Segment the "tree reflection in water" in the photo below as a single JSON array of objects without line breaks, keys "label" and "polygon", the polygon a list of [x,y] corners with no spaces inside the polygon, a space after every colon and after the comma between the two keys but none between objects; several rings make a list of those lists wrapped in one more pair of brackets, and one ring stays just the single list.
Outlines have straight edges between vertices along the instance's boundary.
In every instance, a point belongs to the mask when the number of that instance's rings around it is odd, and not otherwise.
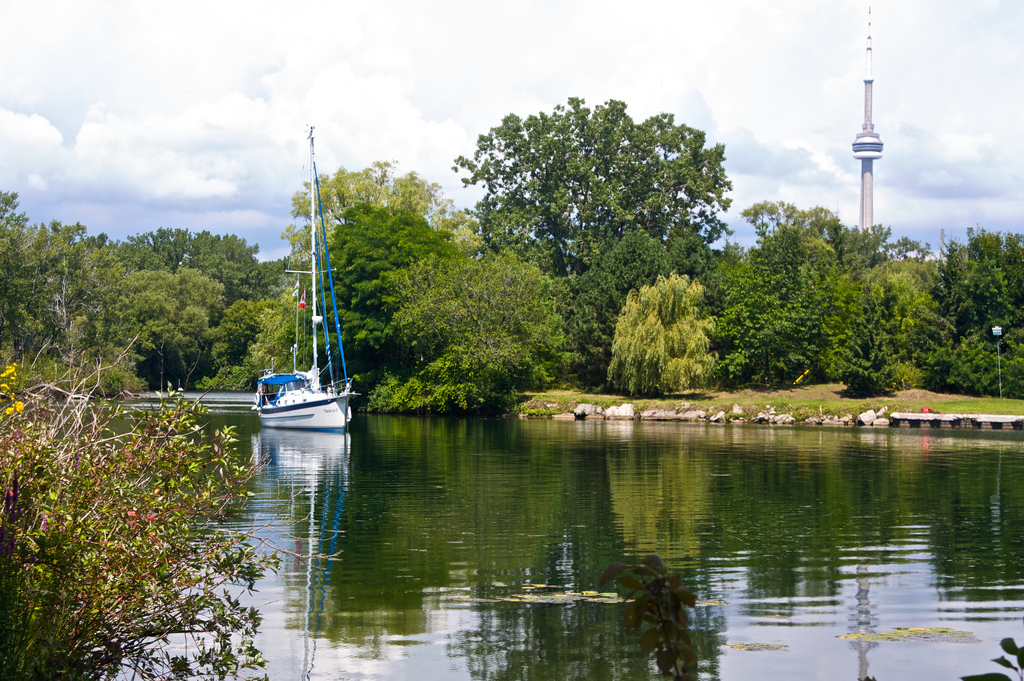
[{"label": "tree reflection in water", "polygon": [[[876,677],[926,678],[971,654],[984,669],[987,651],[923,643],[894,655],[882,644],[836,640],[837,635],[907,626],[959,626],[999,641],[1024,596],[1024,459],[1014,435],[907,431],[774,428],[621,422],[477,421],[367,416],[356,420],[354,431],[332,455],[316,434],[308,441],[262,433],[254,444],[270,461],[253,507],[254,518],[277,514],[304,553],[338,553],[335,560],[294,564],[278,576],[289,631],[315,631],[317,679],[396,677],[486,679],[649,679],[652,668],[633,637],[622,630],[620,606],[581,602],[565,605],[493,601],[522,591],[522,584],[548,584],[566,591],[594,589],[606,565],[657,552],[699,597],[718,602],[695,610],[693,621],[701,678],[809,678],[824,665],[866,672],[869,649]],[[785,654],[722,651],[722,644],[745,641],[787,644]],[[998,613],[984,622],[971,615],[978,610]],[[273,661],[278,640],[265,650]]]}]

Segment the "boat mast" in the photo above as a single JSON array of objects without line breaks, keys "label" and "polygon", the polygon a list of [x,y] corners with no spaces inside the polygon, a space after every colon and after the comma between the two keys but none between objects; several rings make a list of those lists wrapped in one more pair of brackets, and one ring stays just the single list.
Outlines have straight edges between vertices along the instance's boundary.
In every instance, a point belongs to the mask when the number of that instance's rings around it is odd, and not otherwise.
[{"label": "boat mast", "polygon": [[316,212],[316,187],[313,126],[310,126],[309,140],[310,144],[310,209],[311,231],[311,265],[312,281],[311,285],[312,341],[312,350],[313,362],[311,372],[311,386],[313,390],[319,390],[320,386],[317,351],[317,325],[320,320],[317,314],[317,301],[316,297],[317,279]]}]

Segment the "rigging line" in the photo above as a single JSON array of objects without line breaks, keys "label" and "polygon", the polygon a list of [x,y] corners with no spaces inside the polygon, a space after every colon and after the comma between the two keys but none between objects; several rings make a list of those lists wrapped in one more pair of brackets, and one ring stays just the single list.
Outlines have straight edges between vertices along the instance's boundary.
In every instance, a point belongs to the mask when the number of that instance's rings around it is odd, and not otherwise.
[{"label": "rigging line", "polygon": [[[329,252],[327,248],[326,231],[323,215],[322,205],[320,209],[321,225],[321,231],[323,236],[325,263],[332,295],[331,297],[337,338],[344,379],[347,387],[348,383],[348,378],[343,345],[343,341],[340,329],[340,324],[336,300],[335,288],[333,280],[333,276],[329,256]],[[317,178],[317,195],[319,199],[319,183]]]},{"label": "rigging line", "polygon": [[[336,379],[331,356],[331,350],[328,333],[326,319],[324,319],[323,328],[323,332],[325,343],[325,353],[327,357],[327,371],[332,386],[336,383]],[[323,211],[318,178],[314,161],[313,172],[313,176],[316,181],[314,190],[321,219],[323,223]],[[318,282],[314,282],[314,285],[319,284],[321,291],[321,300],[326,314],[326,298],[323,279],[322,269],[318,274]],[[327,250],[326,245],[326,239],[322,239],[324,243],[317,245],[313,258],[319,258],[321,247],[325,255],[324,264],[329,267],[329,263],[326,259]],[[316,230],[315,219],[311,224],[311,229]]]},{"label": "rigging line", "polygon": [[[299,300],[297,300],[295,306],[295,343],[292,349],[293,359],[293,372],[297,371],[297,366],[299,354]],[[299,279],[297,276],[295,297],[299,295]]]},{"label": "rigging line", "polygon": [[[323,210],[320,206],[321,230],[323,237],[326,271],[327,270],[329,284],[332,294],[331,298],[334,315],[334,319],[344,379],[347,387],[348,383],[348,377],[339,319],[332,270],[329,258],[329,252],[327,248],[326,231],[323,215]],[[318,176],[317,178],[317,197],[320,198]]]}]

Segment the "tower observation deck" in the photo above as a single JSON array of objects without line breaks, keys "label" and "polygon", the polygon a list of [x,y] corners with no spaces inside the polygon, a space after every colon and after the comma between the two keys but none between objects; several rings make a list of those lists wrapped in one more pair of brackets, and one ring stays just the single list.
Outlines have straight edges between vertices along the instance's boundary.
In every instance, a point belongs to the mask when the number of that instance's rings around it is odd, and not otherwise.
[{"label": "tower observation deck", "polygon": [[861,184],[859,226],[860,231],[873,229],[873,162],[881,158],[883,145],[878,134],[874,130],[872,119],[872,88],[873,84],[872,67],[872,50],[870,30],[871,25],[869,9],[869,17],[866,56],[866,74],[864,80],[865,91],[864,106],[864,123],[852,146],[854,158],[861,161]]}]

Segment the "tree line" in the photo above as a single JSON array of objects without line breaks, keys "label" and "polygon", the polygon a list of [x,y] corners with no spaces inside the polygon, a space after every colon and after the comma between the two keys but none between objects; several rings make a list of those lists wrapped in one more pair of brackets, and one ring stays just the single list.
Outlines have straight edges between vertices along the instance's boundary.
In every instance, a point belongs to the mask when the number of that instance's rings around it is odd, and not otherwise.
[{"label": "tree line", "polygon": [[[882,225],[864,233],[843,224],[833,210],[762,201],[740,213],[755,230],[756,242],[748,248],[734,243],[722,215],[730,206],[723,144],[709,145],[703,133],[662,114],[637,123],[618,100],[590,108],[578,98],[547,113],[506,117],[453,163],[464,184],[480,186],[485,195],[472,210],[458,210],[435,183],[383,161],[359,171],[342,170],[319,177],[348,367],[367,408],[380,411],[497,412],[508,408],[523,391],[561,386],[656,396],[699,388],[842,381],[850,395],[871,395],[915,387],[977,395],[998,394],[997,349],[991,327],[1002,326],[1002,393],[1024,397],[1024,354],[1018,355],[1024,306],[1024,237],[978,229],[933,248],[904,237],[895,241]],[[260,263],[257,247],[238,237],[163,228],[118,242],[88,234],[83,225],[30,224],[13,193],[0,193],[0,350],[47,382],[75,369],[102,367],[95,386],[103,393],[161,387],[250,389],[261,369],[301,364],[313,341],[296,311],[296,271],[308,266],[309,186],[293,197],[293,222],[281,235],[293,245],[289,258]]]}]

